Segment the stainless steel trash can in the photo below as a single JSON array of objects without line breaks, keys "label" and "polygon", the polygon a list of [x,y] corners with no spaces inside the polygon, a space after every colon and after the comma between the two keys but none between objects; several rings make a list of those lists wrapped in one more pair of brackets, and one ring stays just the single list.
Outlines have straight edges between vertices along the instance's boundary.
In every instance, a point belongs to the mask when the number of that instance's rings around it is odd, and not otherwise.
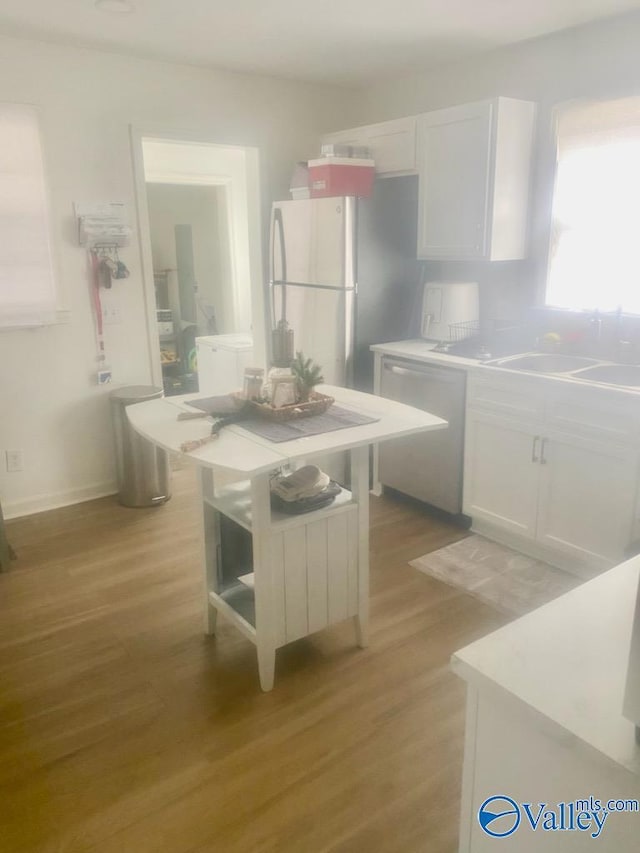
[{"label": "stainless steel trash can", "polygon": [[118,492],[119,503],[129,507],[146,507],[166,502],[170,497],[170,479],[169,464],[167,452],[157,447],[134,431],[129,422],[126,413],[126,406],[164,396],[162,389],[152,386],[128,386],[111,392],[110,399],[115,437]]}]

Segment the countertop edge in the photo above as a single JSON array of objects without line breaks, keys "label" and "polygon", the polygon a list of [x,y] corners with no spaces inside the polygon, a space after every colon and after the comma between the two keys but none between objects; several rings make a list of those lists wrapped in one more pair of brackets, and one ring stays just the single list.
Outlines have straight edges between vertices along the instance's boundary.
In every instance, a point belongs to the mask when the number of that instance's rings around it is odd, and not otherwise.
[{"label": "countertop edge", "polygon": [[[635,744],[634,724],[622,715],[622,706],[635,601],[640,571],[640,557],[634,557],[560,597],[453,653],[450,663],[452,671],[474,688],[492,695],[561,732],[563,736],[636,777],[640,776],[640,746]],[[593,668],[604,661],[610,664],[600,679],[589,680],[588,662],[593,661]],[[617,620],[608,619],[611,604],[618,604]],[[567,637],[566,643],[553,645],[554,635]]]}]

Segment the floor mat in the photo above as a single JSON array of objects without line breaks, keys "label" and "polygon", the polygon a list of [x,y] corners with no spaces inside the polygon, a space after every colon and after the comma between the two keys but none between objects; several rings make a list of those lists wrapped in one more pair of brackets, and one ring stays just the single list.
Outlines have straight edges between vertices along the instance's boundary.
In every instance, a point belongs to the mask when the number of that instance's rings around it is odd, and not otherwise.
[{"label": "floor mat", "polygon": [[462,540],[414,560],[410,564],[418,570],[454,587],[462,589],[486,603],[509,615],[522,615],[567,592],[582,582],[580,578],[480,536],[474,534]]}]

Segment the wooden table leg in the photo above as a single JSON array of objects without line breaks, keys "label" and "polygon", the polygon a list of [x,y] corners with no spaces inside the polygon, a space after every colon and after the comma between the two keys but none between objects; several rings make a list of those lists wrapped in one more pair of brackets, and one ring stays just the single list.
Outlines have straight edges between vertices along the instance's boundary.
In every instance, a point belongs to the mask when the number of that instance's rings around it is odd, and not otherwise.
[{"label": "wooden table leg", "polygon": [[257,648],[259,675],[261,688],[264,692],[268,692],[274,687],[275,667],[276,651],[273,645],[269,645],[265,642],[258,639]]},{"label": "wooden table leg", "polygon": [[270,520],[271,518],[269,473],[256,476],[251,481],[251,490],[255,609],[256,642],[261,689],[266,692],[272,689],[274,681],[276,651],[272,581],[272,550],[269,546],[270,540]]},{"label": "wooden table leg", "polygon": [[211,603],[209,597],[209,591],[218,591],[218,574],[217,555],[219,536],[219,526],[218,515],[215,509],[206,503],[206,498],[214,498],[214,485],[213,474],[210,469],[200,468],[198,472],[199,481],[202,519],[201,540],[201,563],[204,568],[204,591],[203,609],[205,634],[210,635],[215,634],[217,615],[217,610]]},{"label": "wooden table leg", "polygon": [[368,644],[369,598],[369,446],[355,448],[351,452],[351,476],[352,494],[358,506],[358,612],[354,619],[358,647],[365,648]]}]

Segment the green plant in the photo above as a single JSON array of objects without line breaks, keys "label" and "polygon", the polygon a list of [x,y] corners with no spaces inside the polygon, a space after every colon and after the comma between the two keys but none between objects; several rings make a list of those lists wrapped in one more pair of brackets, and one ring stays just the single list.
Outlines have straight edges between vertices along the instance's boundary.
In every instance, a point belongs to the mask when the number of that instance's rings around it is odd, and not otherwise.
[{"label": "green plant", "polygon": [[290,367],[297,381],[299,393],[302,401],[307,401],[314,386],[325,381],[322,375],[322,368],[313,362],[311,358],[305,359],[304,355],[301,351],[297,351],[296,356]]}]

